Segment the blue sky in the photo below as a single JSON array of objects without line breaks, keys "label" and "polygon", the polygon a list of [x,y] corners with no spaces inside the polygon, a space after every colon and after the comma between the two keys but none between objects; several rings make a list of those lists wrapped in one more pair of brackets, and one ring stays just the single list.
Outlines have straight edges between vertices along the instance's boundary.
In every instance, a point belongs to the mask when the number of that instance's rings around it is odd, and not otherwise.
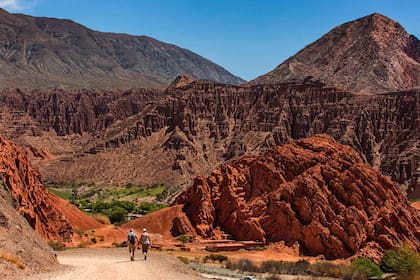
[{"label": "blue sky", "polygon": [[311,1],[299,0],[292,1],[272,0],[165,0],[27,0],[0,0],[0,6],[11,12],[23,13],[32,15],[71,19],[95,30],[148,36],[189,49],[219,64],[235,74],[249,80],[268,72],[283,61],[339,24],[376,12],[381,13],[401,23],[409,33],[420,37],[420,0],[315,0]]}]

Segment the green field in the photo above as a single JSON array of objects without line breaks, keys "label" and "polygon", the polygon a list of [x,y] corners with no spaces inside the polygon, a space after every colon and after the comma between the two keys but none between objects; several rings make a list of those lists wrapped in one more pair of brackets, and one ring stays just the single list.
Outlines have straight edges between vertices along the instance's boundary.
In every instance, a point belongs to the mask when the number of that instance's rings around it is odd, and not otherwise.
[{"label": "green field", "polygon": [[55,189],[55,188],[50,187],[48,188],[49,192],[50,192],[66,200],[70,200],[72,195],[72,193],[68,191],[64,190]]},{"label": "green field", "polygon": [[51,182],[46,182],[49,191],[58,196],[69,201],[82,210],[94,214],[102,214],[108,217],[112,223],[121,223],[126,221],[128,213],[133,213],[143,215],[159,210],[168,206],[164,201],[172,194],[171,190],[163,184],[156,184],[149,186],[139,186],[130,184],[122,185],[108,185],[82,184],[63,184]]}]

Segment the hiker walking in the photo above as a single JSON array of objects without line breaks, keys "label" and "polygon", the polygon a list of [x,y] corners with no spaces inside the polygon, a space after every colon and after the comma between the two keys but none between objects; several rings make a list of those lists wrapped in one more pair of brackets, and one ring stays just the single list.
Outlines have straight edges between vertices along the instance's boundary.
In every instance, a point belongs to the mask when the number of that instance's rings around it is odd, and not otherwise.
[{"label": "hiker walking", "polygon": [[138,239],[137,235],[132,228],[131,228],[128,233],[127,238],[127,242],[130,256],[130,260],[133,261],[135,261],[134,260],[136,245],[138,243]]},{"label": "hiker walking", "polygon": [[146,228],[143,228],[143,231],[141,235],[140,241],[142,245],[142,251],[144,256],[144,260],[148,259],[147,258],[147,256],[148,250],[151,244],[149,233],[147,232]]}]

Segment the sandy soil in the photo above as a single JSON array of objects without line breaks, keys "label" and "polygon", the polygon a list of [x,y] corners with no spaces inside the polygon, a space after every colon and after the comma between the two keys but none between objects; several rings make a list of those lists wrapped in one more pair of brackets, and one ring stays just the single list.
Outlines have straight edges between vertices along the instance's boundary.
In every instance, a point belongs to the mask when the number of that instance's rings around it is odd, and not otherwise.
[{"label": "sandy soil", "polygon": [[58,271],[41,274],[25,278],[27,280],[55,279],[66,280],[88,279],[93,280],[139,279],[148,280],[146,279],[155,280],[183,280],[187,279],[196,280],[206,279],[199,276],[193,270],[182,263],[177,258],[154,251],[150,252],[147,262],[143,260],[141,253],[137,255],[136,261],[130,261],[128,252],[126,248],[112,248],[110,249],[88,248],[76,249],[63,251],[58,253],[58,260],[63,264],[69,267]]}]

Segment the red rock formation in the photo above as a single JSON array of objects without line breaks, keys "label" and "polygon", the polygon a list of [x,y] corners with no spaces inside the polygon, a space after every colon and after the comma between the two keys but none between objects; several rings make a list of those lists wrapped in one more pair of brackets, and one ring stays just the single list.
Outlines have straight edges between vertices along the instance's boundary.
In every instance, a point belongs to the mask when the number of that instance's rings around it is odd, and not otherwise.
[{"label": "red rock formation", "polygon": [[0,177],[0,254],[5,253],[12,257],[19,259],[24,264],[25,269],[18,268],[16,264],[7,262],[0,257],[0,279],[23,279],[25,274],[27,275],[33,272],[41,272],[58,265],[58,262],[51,249],[42,239],[40,235],[33,230],[28,223],[18,212],[14,207],[10,192],[5,187],[5,183]]},{"label": "red rock formation", "polygon": [[[327,133],[342,143],[351,145],[368,162],[398,183],[404,190],[408,189],[414,193],[420,182],[419,166],[420,162],[416,139],[420,133],[420,113],[419,91],[399,92],[373,96],[358,96],[316,83],[265,85],[248,88],[224,85],[203,81],[195,81],[179,88],[169,89],[165,92],[148,90],[134,90],[123,92],[110,92],[87,90],[75,92],[55,91],[50,92],[9,90],[0,93],[0,130],[7,138],[16,140],[20,144],[28,144],[40,150],[44,148],[59,157],[43,165],[36,163],[42,173],[47,179],[55,181],[104,182],[111,180],[118,182],[155,183],[166,177],[168,184],[178,185],[188,180],[191,174],[202,173],[229,158],[283,143],[289,139],[307,137],[317,133]],[[137,165],[137,158],[143,158],[144,166]],[[134,169],[126,173],[126,165],[132,165]],[[151,149],[155,152],[146,154]],[[163,170],[157,174],[156,169]],[[116,154],[120,158],[115,161]]]},{"label": "red rock formation", "polygon": [[72,238],[73,230],[77,228],[83,230],[101,227],[102,225],[92,218],[83,213],[76,207],[48,192],[47,188],[43,184],[40,174],[32,167],[24,151],[15,144],[0,137],[0,178],[4,183],[4,187],[10,191],[12,197],[15,202],[15,206],[19,212],[42,237],[47,240],[54,240],[64,242],[72,242]]},{"label": "red rock formation", "polygon": [[[122,92],[110,92],[94,90],[71,92],[57,90],[49,92],[40,91],[24,92],[17,90],[5,90],[0,93],[0,133],[20,144],[28,144],[40,150],[45,149],[57,156],[54,160],[36,163],[44,178],[60,182],[77,182],[125,183],[129,182],[141,184],[163,182],[175,187],[189,181],[192,175],[206,173],[225,160],[245,153],[258,152],[270,146],[279,145],[290,139],[299,139],[319,133],[329,134],[341,143],[350,145],[357,150],[363,159],[399,184],[404,191],[408,189],[415,197],[417,188],[420,192],[420,155],[417,144],[420,133],[420,91],[416,90],[368,96],[359,96],[314,82],[254,86],[250,88],[224,85],[203,81],[197,81],[164,92],[152,90],[134,90]],[[128,172],[126,166],[133,166]]]},{"label": "red rock formation", "polygon": [[150,233],[157,233],[161,234],[164,238],[170,238],[183,234],[196,235],[195,231],[189,220],[186,216],[182,211],[182,205],[177,205],[167,208],[154,212],[142,217],[138,218],[123,225],[122,228],[127,229],[133,228],[140,233],[143,228],[147,228]]},{"label": "red rock formation", "polygon": [[198,234],[208,238],[212,237],[214,228],[218,227],[240,240],[258,240],[268,242],[284,241],[289,245],[299,241],[302,253],[312,255],[323,255],[330,259],[348,257],[358,253],[362,255],[381,253],[382,250],[395,247],[402,243],[406,243],[420,251],[420,236],[415,236],[420,227],[420,216],[418,211],[414,209],[392,181],[364,163],[356,152],[348,146],[340,145],[330,137],[325,135],[318,135],[310,138],[294,141],[270,149],[259,156],[246,156],[224,163],[207,177],[198,176],[192,186],[177,199],[178,203],[184,204],[184,211],[195,227]]}]

